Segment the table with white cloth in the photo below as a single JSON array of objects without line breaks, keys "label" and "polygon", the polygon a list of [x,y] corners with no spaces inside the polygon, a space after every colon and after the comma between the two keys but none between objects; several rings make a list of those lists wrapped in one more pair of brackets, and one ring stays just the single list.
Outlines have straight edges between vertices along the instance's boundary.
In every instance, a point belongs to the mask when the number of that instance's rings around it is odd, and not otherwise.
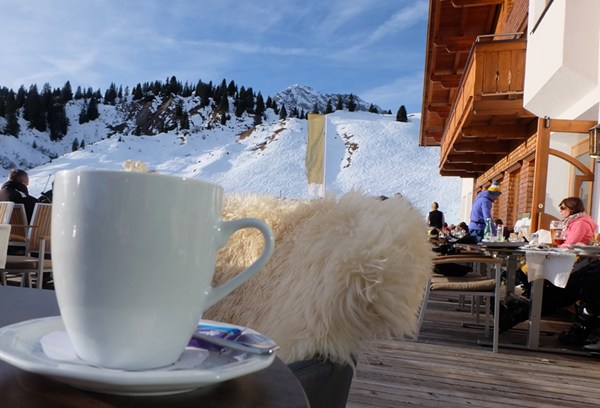
[{"label": "table with white cloth", "polygon": [[[529,248],[523,243],[489,243],[484,242],[477,244],[457,245],[460,249],[470,251],[483,251],[502,258],[507,271],[506,288],[506,299],[515,291],[516,272],[521,259],[525,256],[528,270],[528,280],[532,283],[530,297],[531,304],[528,327],[528,334],[526,348],[536,350],[540,348],[539,344],[544,281],[546,279],[559,287],[565,288],[578,255],[589,257],[600,257],[600,251],[594,252],[586,252],[556,248]],[[510,344],[501,343],[502,347],[524,347]]]},{"label": "table with white cloth", "polygon": [[577,252],[568,250],[558,249],[540,250],[526,250],[527,273],[528,279],[532,283],[530,296],[531,304],[527,348],[538,350],[539,343],[544,280],[547,280],[556,286],[561,288],[565,288],[577,259]]}]

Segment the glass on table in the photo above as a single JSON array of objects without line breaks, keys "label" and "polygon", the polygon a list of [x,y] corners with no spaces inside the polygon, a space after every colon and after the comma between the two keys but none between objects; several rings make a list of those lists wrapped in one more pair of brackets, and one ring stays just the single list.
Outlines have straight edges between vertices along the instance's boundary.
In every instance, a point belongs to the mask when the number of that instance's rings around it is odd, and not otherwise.
[{"label": "glass on table", "polygon": [[555,244],[558,246],[562,245],[565,241],[564,237],[562,239],[563,223],[560,221],[554,220],[550,222],[550,229],[552,238]]}]

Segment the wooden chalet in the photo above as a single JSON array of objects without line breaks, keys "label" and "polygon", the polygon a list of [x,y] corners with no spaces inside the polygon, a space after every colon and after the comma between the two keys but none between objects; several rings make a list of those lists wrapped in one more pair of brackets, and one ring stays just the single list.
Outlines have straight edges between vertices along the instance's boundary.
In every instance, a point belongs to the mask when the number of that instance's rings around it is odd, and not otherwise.
[{"label": "wooden chalet", "polygon": [[[503,193],[494,205],[494,216],[502,219],[509,228],[526,213],[531,215],[532,230],[549,227],[549,221],[559,217],[557,206],[561,199],[568,196],[580,196],[586,204],[586,210],[594,216],[599,211],[593,203],[594,163],[588,152],[588,131],[598,123],[598,110],[586,104],[584,112],[576,112],[576,104],[581,104],[586,88],[578,76],[570,74],[577,63],[571,56],[569,29],[573,30],[574,9],[581,6],[580,1],[556,0],[430,0],[420,139],[420,146],[439,146],[441,150],[439,169],[442,176],[457,176],[473,182],[463,197],[463,204],[469,207],[477,192],[488,187],[494,181],[501,182]],[[585,53],[578,56],[580,65],[585,65]],[[580,93],[580,98],[568,98],[571,91]],[[598,47],[591,60],[598,64]],[[595,42],[597,48],[598,32],[596,27]],[[552,25],[556,33],[551,40]],[[535,47],[531,48],[535,36]]]}]

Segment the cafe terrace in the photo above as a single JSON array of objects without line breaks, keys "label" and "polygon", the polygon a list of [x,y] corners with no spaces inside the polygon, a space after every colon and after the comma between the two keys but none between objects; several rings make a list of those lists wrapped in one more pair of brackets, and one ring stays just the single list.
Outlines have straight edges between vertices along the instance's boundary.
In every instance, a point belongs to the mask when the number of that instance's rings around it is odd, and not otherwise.
[{"label": "cafe terrace", "polygon": [[[420,146],[440,146],[440,174],[463,177],[461,220],[468,220],[470,205],[476,193],[496,181],[501,184],[503,193],[493,206],[494,215],[510,227],[525,216],[531,217],[531,230],[548,229],[550,221],[558,218],[558,203],[566,196],[580,196],[593,219],[599,220],[600,197],[594,186],[597,179],[597,159],[600,155],[600,139],[598,132],[600,97],[600,1],[594,0],[430,0],[425,65]],[[350,395],[348,407],[453,406],[488,407],[566,407],[599,406],[600,371],[595,358],[501,347],[497,356],[476,344],[469,331],[456,322],[456,308],[447,304],[434,309],[430,306],[418,343],[382,342],[376,352],[363,355],[367,361],[359,364]],[[559,347],[555,336],[571,323],[543,321],[540,342],[551,348]],[[526,323],[500,336],[501,343],[524,344]]]}]

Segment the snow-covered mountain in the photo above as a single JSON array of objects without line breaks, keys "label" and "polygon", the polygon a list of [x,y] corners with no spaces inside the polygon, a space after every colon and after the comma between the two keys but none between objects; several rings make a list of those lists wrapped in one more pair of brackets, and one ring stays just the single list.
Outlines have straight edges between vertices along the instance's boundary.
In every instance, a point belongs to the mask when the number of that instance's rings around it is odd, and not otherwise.
[{"label": "snow-covered mountain", "polygon": [[[303,86],[295,84],[277,93],[273,98],[279,106],[285,105],[287,110],[290,107],[296,107],[300,110],[304,110],[304,112],[311,112],[316,104],[318,109],[321,113],[325,112],[328,100],[334,108],[339,97],[341,97],[345,107],[351,98],[350,94],[323,94],[315,90],[308,86]],[[356,95],[352,95],[356,104],[356,111],[368,111],[371,104],[365,101]],[[381,113],[382,109],[376,105],[372,105]]]},{"label": "snow-covered mountain", "polygon": [[[193,96],[178,101],[190,115],[190,130],[174,129],[151,136],[137,136],[132,133],[136,118],[121,105],[99,105],[100,118],[80,125],[77,119],[82,101],[71,101],[66,107],[71,126],[62,141],[51,142],[47,135],[27,127],[27,123],[21,119],[21,132],[17,138],[0,134],[0,154],[14,166],[28,169],[30,176],[30,191],[34,197],[49,188],[54,175],[58,170],[81,167],[120,170],[125,160],[142,160],[158,172],[202,179],[221,184],[227,193],[260,193],[297,198],[309,198],[304,166],[307,135],[307,120],[295,118],[282,119],[269,108],[265,113],[263,123],[255,126],[253,115],[234,116],[223,125],[211,120],[211,107],[200,108]],[[430,209],[431,201],[438,201],[449,223],[460,222],[460,178],[440,177],[438,170],[439,149],[418,147],[420,114],[409,115],[409,123],[396,122],[394,115],[344,111],[330,113],[327,118],[326,189],[329,194],[340,195],[354,188],[375,196],[401,194],[425,215]],[[151,115],[166,107],[164,101],[154,101],[148,109]],[[9,170],[0,168],[0,177],[4,179]],[[124,134],[119,131],[126,128],[131,129]],[[71,153],[75,144],[81,147]],[[0,117],[0,130],[4,125]]]}]

